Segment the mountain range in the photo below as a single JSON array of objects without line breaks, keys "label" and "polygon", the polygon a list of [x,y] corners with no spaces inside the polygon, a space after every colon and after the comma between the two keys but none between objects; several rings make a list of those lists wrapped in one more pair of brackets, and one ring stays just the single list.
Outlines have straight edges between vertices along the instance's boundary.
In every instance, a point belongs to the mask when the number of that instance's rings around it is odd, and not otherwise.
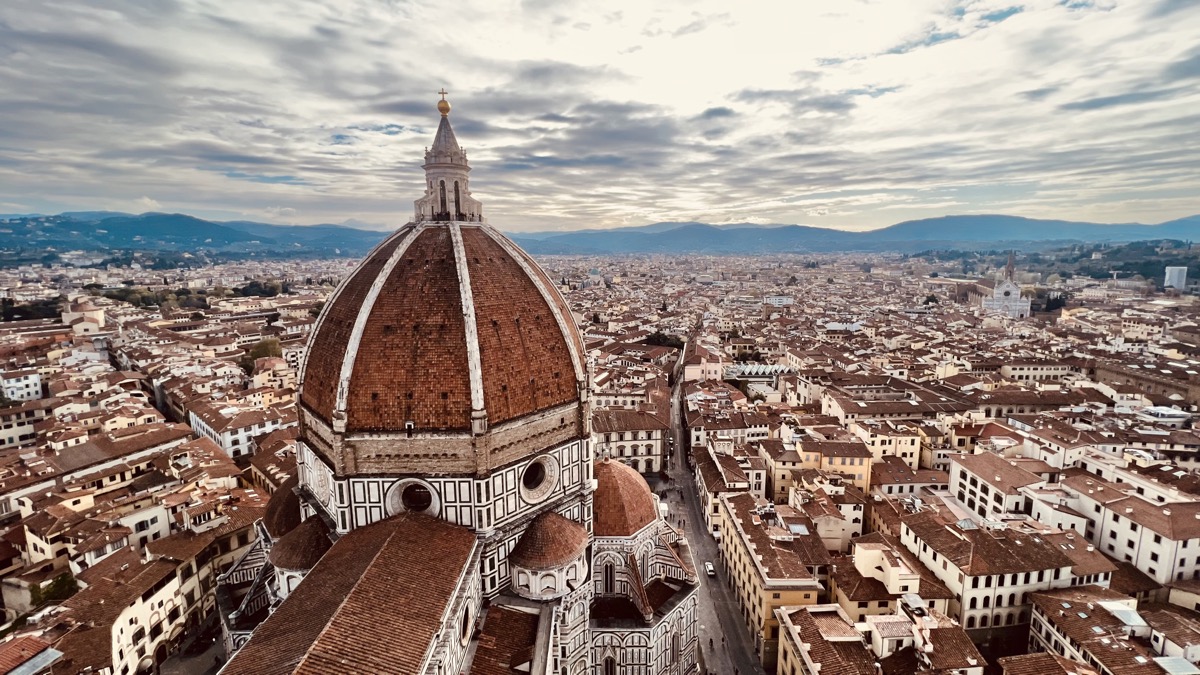
[{"label": "mountain range", "polygon": [[[908,221],[880,229],[855,232],[807,226],[739,224],[717,226],[695,222],[669,222],[633,227],[556,232],[517,232],[509,235],[532,254],[612,254],[645,253],[746,254],[851,251],[886,251],[909,252],[930,249],[992,249],[1019,245],[1034,249],[1052,242],[1120,242],[1161,239],[1200,240],[1200,215],[1156,224],[1102,224],[1074,221],[1044,220],[1002,215],[955,215]],[[28,215],[0,215],[0,253],[79,250],[92,251],[135,250],[208,251],[269,256],[362,256],[384,237],[387,232],[328,224],[301,226],[278,225],[247,221],[210,221],[179,213],[68,212],[52,216]]]},{"label": "mountain range", "polygon": [[694,253],[703,254],[750,254],[797,252],[872,251],[911,252],[930,249],[994,249],[1008,245],[1038,248],[1052,242],[1120,242],[1161,239],[1190,240],[1200,238],[1200,215],[1152,225],[1136,224],[1101,224],[1075,221],[1045,220],[1002,215],[956,215],[903,222],[880,229],[854,232],[798,225],[763,225],[741,224],[716,226],[700,223],[661,223],[640,227],[558,233],[544,232],[510,234],[514,239],[532,254]]}]

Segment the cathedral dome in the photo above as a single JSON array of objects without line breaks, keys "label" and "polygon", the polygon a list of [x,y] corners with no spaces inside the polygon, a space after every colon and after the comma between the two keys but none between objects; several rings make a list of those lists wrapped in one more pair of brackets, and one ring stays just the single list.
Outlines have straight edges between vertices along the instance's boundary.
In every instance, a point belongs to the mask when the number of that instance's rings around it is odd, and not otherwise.
[{"label": "cathedral dome", "polygon": [[593,505],[594,516],[593,529],[596,537],[626,537],[634,534],[655,520],[658,514],[656,501],[645,479],[636,471],[623,463],[605,458],[594,465],[594,474],[597,484]]},{"label": "cathedral dome", "polygon": [[300,501],[295,491],[300,482],[298,476],[293,475],[281,484],[270,497],[263,518],[263,523],[271,537],[279,539],[296,527],[301,521]]},{"label": "cathedral dome", "polygon": [[509,556],[509,562],[513,565],[531,570],[543,570],[561,567],[576,560],[587,548],[589,541],[587,530],[583,525],[570,520],[555,512],[549,511],[538,516],[528,527]]},{"label": "cathedral dome", "polygon": [[310,335],[300,388],[301,433],[308,445],[327,459],[336,474],[483,473],[528,455],[534,438],[541,447],[586,436],[586,354],[571,312],[552,281],[524,251],[482,219],[482,205],[469,194],[466,157],[456,140],[445,111],[426,162],[427,194],[416,202],[414,220],[385,239],[354,269],[330,298]]},{"label": "cathedral dome", "polygon": [[583,379],[583,348],[569,309],[553,284],[532,259],[498,231],[484,224],[417,223],[406,225],[379,245],[353,272],[329,302],[311,336],[301,395],[301,404],[339,431],[354,433],[481,431],[479,418],[491,426],[579,401]]}]

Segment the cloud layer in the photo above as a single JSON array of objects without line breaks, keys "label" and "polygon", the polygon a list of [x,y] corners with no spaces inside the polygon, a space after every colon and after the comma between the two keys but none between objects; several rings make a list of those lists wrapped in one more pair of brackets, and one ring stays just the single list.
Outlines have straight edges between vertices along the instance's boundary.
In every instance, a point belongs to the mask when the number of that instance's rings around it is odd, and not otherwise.
[{"label": "cloud layer", "polygon": [[577,229],[676,220],[797,223],[859,229],[945,213],[997,212],[1042,217],[1155,222],[1200,211],[1200,15],[1187,0],[820,0],[732,5],[720,0],[690,0],[665,11],[643,2],[515,1],[408,2],[375,0],[261,2],[69,0],[6,0],[0,10],[0,212],[154,208],[212,217],[307,223],[353,220],[395,226],[407,220],[422,186],[421,156],[436,127],[435,90],[450,89],[455,129],[474,166],[472,187],[496,225],[512,230]]}]

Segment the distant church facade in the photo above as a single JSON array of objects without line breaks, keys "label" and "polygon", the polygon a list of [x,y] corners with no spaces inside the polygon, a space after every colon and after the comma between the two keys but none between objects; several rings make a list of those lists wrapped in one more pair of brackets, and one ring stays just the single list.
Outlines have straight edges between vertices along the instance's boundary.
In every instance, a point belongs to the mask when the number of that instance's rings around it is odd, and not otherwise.
[{"label": "distant church facade", "polygon": [[1031,315],[1031,299],[1022,296],[1021,290],[1014,280],[1015,275],[1013,257],[1010,255],[1008,264],[1005,269],[1005,274],[1003,279],[995,285],[990,295],[984,295],[981,299],[981,307],[985,312],[1002,314],[1013,319],[1025,319]]}]

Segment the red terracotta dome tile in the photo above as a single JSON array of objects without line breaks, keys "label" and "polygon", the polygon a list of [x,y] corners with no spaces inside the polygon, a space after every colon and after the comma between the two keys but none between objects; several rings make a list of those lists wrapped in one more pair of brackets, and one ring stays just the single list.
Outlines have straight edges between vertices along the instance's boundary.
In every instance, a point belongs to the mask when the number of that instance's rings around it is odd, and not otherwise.
[{"label": "red terracotta dome tile", "polygon": [[494,229],[482,224],[410,223],[374,250],[334,295],[310,338],[300,402],[336,429],[335,420],[344,415],[344,432],[438,432],[471,430],[473,414],[481,403],[490,426],[577,401],[583,380],[583,346],[568,307],[542,271],[517,246]]},{"label": "red terracotta dome tile", "polygon": [[594,474],[597,484],[593,506],[593,530],[596,537],[618,537],[631,536],[655,520],[658,514],[655,498],[645,480],[637,471],[622,463],[607,458],[595,463]]},{"label": "red terracotta dome tile", "polygon": [[555,512],[544,512],[532,521],[508,557],[510,563],[531,570],[544,570],[560,567],[579,557],[586,549],[589,542],[589,537],[585,527]]}]

